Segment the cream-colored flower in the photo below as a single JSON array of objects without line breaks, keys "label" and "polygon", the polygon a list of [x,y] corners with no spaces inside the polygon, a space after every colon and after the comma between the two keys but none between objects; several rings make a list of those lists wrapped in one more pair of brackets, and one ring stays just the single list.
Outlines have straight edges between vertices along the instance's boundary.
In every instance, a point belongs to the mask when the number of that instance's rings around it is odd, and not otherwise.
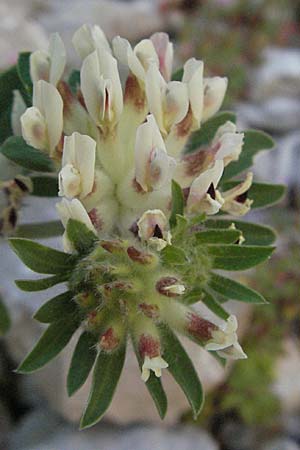
[{"label": "cream-colored flower", "polygon": [[130,43],[125,39],[118,36],[113,39],[112,43],[114,54],[119,61],[123,64],[127,66],[132,74],[142,83],[144,83],[147,69],[153,63],[159,66],[159,59],[153,43],[150,39],[145,39],[141,41],[132,49]]},{"label": "cream-colored flower", "polygon": [[212,339],[205,345],[205,349],[209,351],[217,351],[220,356],[225,358],[238,359],[244,359],[248,357],[243,351],[239,343],[238,342],[238,338],[236,333],[238,326],[237,320],[234,315],[230,315],[225,325],[218,329],[212,331]]},{"label": "cream-colored flower", "polygon": [[190,189],[187,201],[187,212],[192,214],[204,212],[210,215],[217,213],[223,205],[224,201],[221,195],[217,189],[217,186],[223,173],[224,165],[222,160],[216,160],[213,167],[200,174],[193,182]]},{"label": "cream-colored flower", "polygon": [[78,29],[74,34],[72,39],[72,43],[76,51],[82,60],[86,58],[90,54],[94,51],[98,49],[103,48],[110,53],[111,52],[109,44],[105,35],[102,29],[97,25],[93,25],[93,26],[85,24]]},{"label": "cream-colored flower", "polygon": [[161,377],[162,373],[162,369],[164,369],[168,367],[168,363],[160,356],[158,356],[151,358],[149,356],[145,356],[143,365],[142,366],[142,373],[141,377],[144,382],[147,382],[150,376],[150,371],[152,370],[155,374],[156,377]]},{"label": "cream-colored flower", "polygon": [[247,198],[248,191],[252,185],[253,177],[253,173],[249,172],[247,175],[245,180],[239,184],[228,191],[222,192],[222,196],[224,200],[224,202],[221,209],[226,212],[233,215],[238,216],[242,216],[248,213],[254,200]]},{"label": "cream-colored flower", "polygon": [[59,196],[65,196],[70,199],[77,196],[80,198],[84,198],[92,191],[94,183],[95,164],[96,142],[88,136],[75,132],[70,136],[65,136],[62,163],[62,168],[59,175]]},{"label": "cream-colored flower", "polygon": [[24,138],[27,143],[35,148],[48,151],[53,156],[55,149],[61,138],[63,127],[63,101],[57,89],[51,84],[42,80],[40,80],[34,84],[33,93],[33,106],[27,109],[21,117],[22,133]]},{"label": "cream-colored flower", "polygon": [[169,230],[168,221],[164,213],[160,210],[150,210],[145,212],[137,222],[138,231],[138,235],[140,239],[147,242],[155,247],[159,251],[163,249],[167,244],[171,245],[171,234]]},{"label": "cream-colored flower", "polygon": [[170,294],[179,295],[183,295],[185,292],[185,286],[181,284],[175,284],[168,286],[164,287],[164,290],[170,293]]},{"label": "cream-colored flower", "polygon": [[46,81],[55,86],[60,80],[63,74],[65,68],[66,62],[66,53],[65,48],[63,42],[58,33],[53,33],[50,38],[49,47],[47,51],[42,50],[38,50],[31,53],[30,58],[30,73],[32,82],[34,83],[40,80]]},{"label": "cream-colored flower", "polygon": [[[56,204],[57,211],[65,229],[70,219],[76,220],[83,223],[92,231],[96,234],[96,231],[88,214],[81,202],[77,198],[70,201],[62,198],[62,202]],[[72,252],[73,248],[71,243],[67,236],[66,231],[63,236],[63,240],[64,250],[67,252]]]},{"label": "cream-colored flower", "polygon": [[215,135],[212,143],[212,147],[218,148],[214,159],[222,159],[224,162],[224,166],[227,166],[230,162],[238,160],[243,147],[244,133],[237,132],[236,124],[228,120],[225,124],[219,127]]},{"label": "cream-colored flower", "polygon": [[203,111],[203,115],[202,120],[205,121],[212,117],[212,116],[218,112],[223,102],[225,95],[228,83],[227,78],[217,77],[213,77],[211,78],[204,78],[204,90]]},{"label": "cream-colored flower", "polygon": [[166,81],[170,81],[172,73],[173,59],[174,51],[173,44],[169,40],[169,35],[163,32],[158,32],[153,34],[150,38],[153,44],[155,49],[158,56],[159,64],[159,68],[160,72]]},{"label": "cream-colored flower", "polygon": [[89,113],[96,125],[100,127],[110,126],[114,126],[118,121],[122,112],[123,106],[123,97],[121,84],[119,76],[118,68],[116,59],[108,52],[104,48],[100,47],[85,58],[81,70],[81,89],[86,106]]},{"label": "cream-colored flower", "polygon": [[189,107],[189,100],[187,84],[176,81],[167,83],[161,74],[157,65],[155,64],[151,64],[146,74],[145,82],[146,94],[150,112],[153,114],[162,133],[167,134],[173,125],[180,123],[187,115]]},{"label": "cream-colored flower", "polygon": [[197,60],[194,58],[190,58],[184,65],[184,69],[182,81],[184,83],[186,83],[188,90],[189,102],[193,117],[193,121],[192,130],[199,129],[202,118],[203,110],[204,95],[203,78],[203,70],[204,66],[202,61]]},{"label": "cream-colored flower", "polygon": [[135,178],[138,183],[145,192],[162,188],[165,185],[170,182],[176,163],[174,159],[168,156],[166,149],[165,144],[153,115],[148,115],[145,123],[139,126],[136,133],[135,152]]}]

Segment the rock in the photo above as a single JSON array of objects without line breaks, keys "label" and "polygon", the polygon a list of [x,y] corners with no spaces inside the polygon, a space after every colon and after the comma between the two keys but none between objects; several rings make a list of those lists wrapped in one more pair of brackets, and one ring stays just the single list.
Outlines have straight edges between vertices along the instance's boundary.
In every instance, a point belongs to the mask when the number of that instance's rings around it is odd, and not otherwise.
[{"label": "rock", "polygon": [[299,173],[297,160],[300,162],[300,131],[294,131],[281,138],[276,139],[276,148],[271,151],[260,152],[255,158],[254,171],[258,178],[262,179],[266,182],[273,182],[275,178],[277,183],[285,184],[288,186],[300,186]]},{"label": "rock", "polygon": [[300,450],[300,447],[292,440],[288,438],[283,437],[271,441],[264,444],[260,449],[261,450]]},{"label": "rock", "polygon": [[282,417],[282,422],[283,428],[285,432],[288,436],[299,444],[300,444],[300,412],[298,411],[297,413],[291,414],[284,414]]},{"label": "rock", "polygon": [[27,17],[28,7],[24,7],[26,2],[21,2],[1,1],[0,8],[0,14],[1,18],[0,27],[0,52],[1,56],[0,71],[15,63],[19,52],[23,51],[34,50],[38,48],[45,48],[47,45],[47,41],[46,34],[38,23],[32,20]]},{"label": "rock", "polygon": [[284,342],[283,347],[283,353],[276,363],[276,380],[273,385],[273,390],[280,400],[283,413],[288,413],[290,414],[300,410],[300,379],[299,375],[300,371],[300,355],[299,346],[297,342],[291,338],[287,338]]},{"label": "rock", "polygon": [[251,79],[251,98],[260,102],[275,96],[283,96],[291,98],[300,97],[300,50],[296,48],[282,48],[272,47],[266,49],[263,54],[263,62],[261,66],[253,72]]},{"label": "rock", "polygon": [[59,422],[58,418],[49,412],[38,410],[32,414],[28,415],[19,428],[15,430],[11,437],[9,450],[51,450],[55,449],[64,450],[94,450],[98,449],[113,450],[128,450],[132,449],[137,450],[188,450],[192,448],[195,450],[218,450],[218,446],[208,433],[199,428],[176,427],[176,429],[165,430],[157,427],[134,426],[129,428],[123,427],[117,427],[107,423],[103,423],[90,430],[79,432],[69,425]]},{"label": "rock", "polygon": [[297,129],[300,122],[300,99],[281,96],[274,96],[273,98],[267,99],[262,103],[240,103],[237,108],[237,112],[240,121],[247,124],[250,126],[259,128],[278,133],[285,133]]}]

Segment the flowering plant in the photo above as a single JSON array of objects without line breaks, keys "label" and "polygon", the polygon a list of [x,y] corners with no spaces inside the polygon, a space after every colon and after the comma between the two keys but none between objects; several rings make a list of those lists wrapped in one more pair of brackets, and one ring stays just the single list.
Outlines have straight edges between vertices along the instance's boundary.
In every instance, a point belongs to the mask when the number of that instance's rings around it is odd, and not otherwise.
[{"label": "flowering plant", "polygon": [[[83,61],[81,71],[73,71],[67,80],[63,77],[66,59],[65,47],[57,33],[51,37],[49,50],[20,55],[18,65],[2,76],[12,80],[11,91],[7,93],[6,138],[1,147],[1,153],[19,165],[23,176],[21,190],[40,196],[60,196],[57,208],[63,227],[63,253],[22,237],[10,238],[11,247],[32,271],[52,276],[33,280],[16,280],[17,285],[26,292],[43,290],[60,283],[67,283],[67,290],[44,304],[35,314],[36,319],[49,325],[34,348],[17,369],[21,373],[29,373],[41,368],[63,349],[79,327],[82,331],[72,358],[67,383],[68,392],[71,396],[84,384],[93,366],[93,380],[89,400],[81,421],[81,428],[90,427],[101,418],[110,404],[122,370],[128,340],[132,343],[144,381],[162,418],[167,411],[167,401],[160,378],[163,370],[168,369],[185,393],[195,416],[199,414],[203,401],[202,387],[196,372],[176,334],[187,336],[222,361],[246,357],[237,339],[237,320],[221,305],[229,299],[253,303],[266,302],[260,294],[216,272],[219,268],[226,271],[247,269],[267,259],[273,251],[274,233],[270,228],[235,220],[227,216],[243,216],[252,208],[263,207],[278,201],[283,193],[283,186],[255,183],[250,171],[240,181],[231,179],[252,166],[253,157],[259,150],[272,148],[273,142],[266,134],[251,130],[244,133],[237,130],[234,113],[217,113],[221,106],[227,86],[226,78],[203,76],[203,62],[192,58],[185,63],[183,70],[172,76],[173,47],[165,33],[157,33],[133,47],[124,39],[116,37],[110,46],[101,29],[84,25],[74,34],[73,43]],[[200,316],[193,304],[201,301],[217,316],[214,322]]]}]

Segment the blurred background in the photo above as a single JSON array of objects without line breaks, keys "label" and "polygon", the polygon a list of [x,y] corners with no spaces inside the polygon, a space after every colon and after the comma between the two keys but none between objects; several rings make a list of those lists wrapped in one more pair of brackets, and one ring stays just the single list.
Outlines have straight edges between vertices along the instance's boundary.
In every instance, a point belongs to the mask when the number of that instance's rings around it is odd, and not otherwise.
[{"label": "blurred background", "polygon": [[[207,392],[203,413],[195,424],[181,394],[167,377],[166,382],[170,398],[170,411],[164,424],[159,421],[139,378],[134,361],[128,360],[126,372],[105,421],[89,431],[77,432],[77,424],[88,390],[85,386],[71,401],[66,395],[65,380],[71,353],[70,348],[45,369],[32,376],[18,376],[12,371],[33,344],[42,329],[32,318],[33,310],[47,298],[38,294],[23,294],[14,287],[14,278],[25,278],[30,274],[1,241],[0,250],[1,271],[0,275],[1,295],[8,306],[13,326],[6,336],[0,339],[0,450],[219,450],[300,450],[300,219],[300,0],[294,0],[85,0],[0,0],[0,71],[15,63],[18,52],[46,47],[50,32],[59,31],[68,47],[70,66],[79,63],[70,45],[72,34],[83,23],[99,24],[110,38],[118,34],[135,42],[157,31],[168,31],[175,45],[176,64],[178,68],[191,56],[204,60],[206,75],[220,75],[229,77],[229,88],[223,108],[236,111],[240,129],[258,128],[271,134],[276,139],[276,149],[258,156],[255,165],[255,178],[287,185],[287,195],[280,206],[248,215],[246,220],[270,224],[278,231],[278,250],[270,262],[243,276],[243,281],[261,292],[271,303],[265,306],[237,308],[233,301],[231,306],[240,318],[243,346],[249,358],[224,370],[202,353],[194,360]],[[56,216],[53,202],[35,198],[27,200],[21,222],[26,223],[44,212],[43,220],[54,220]],[[9,169],[1,160],[0,179],[9,177]],[[47,243],[59,246],[57,241],[47,239]]]}]

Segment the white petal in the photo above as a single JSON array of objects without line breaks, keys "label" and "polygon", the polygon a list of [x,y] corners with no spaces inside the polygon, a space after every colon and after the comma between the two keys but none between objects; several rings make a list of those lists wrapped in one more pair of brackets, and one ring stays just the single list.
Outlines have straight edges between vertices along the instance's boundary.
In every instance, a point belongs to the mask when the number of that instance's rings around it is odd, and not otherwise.
[{"label": "white petal", "polygon": [[158,32],[153,34],[150,38],[153,44],[159,59],[159,69],[166,81],[170,80],[172,74],[173,54],[174,53],[173,44],[169,42],[169,38],[168,34],[162,32]]},{"label": "white petal", "polygon": [[59,81],[63,75],[66,63],[66,52],[64,44],[58,33],[53,33],[50,38],[49,50],[50,60],[50,65],[49,82],[55,86],[56,86]]},{"label": "white petal", "polygon": [[70,199],[75,197],[79,195],[81,191],[81,179],[80,174],[76,168],[71,164],[66,164],[61,170],[59,174],[59,189],[58,196],[65,196]]},{"label": "white petal", "polygon": [[34,107],[29,107],[21,117],[22,134],[27,144],[37,149],[46,150],[48,146],[47,129],[45,120],[38,108]]},{"label": "white petal", "polygon": [[166,113],[168,125],[178,124],[185,118],[188,112],[189,106],[189,102],[188,91],[187,87],[184,83],[176,81],[169,82],[166,97]]},{"label": "white petal", "polygon": [[140,80],[144,81],[145,77],[145,72],[144,68],[142,64],[135,53],[134,53],[130,44],[126,39],[125,39],[118,36],[113,39],[112,43],[115,56],[122,64],[127,65],[132,73]]},{"label": "white petal", "polygon": [[13,134],[17,136],[21,136],[22,135],[22,131],[21,122],[20,120],[22,115],[23,115],[27,108],[22,96],[18,90],[14,90],[13,93],[13,100],[11,116],[11,123]]},{"label": "white petal", "polygon": [[216,188],[223,173],[224,165],[222,160],[217,160],[213,167],[200,174],[192,183],[188,199],[188,208],[192,206],[194,203],[198,203],[202,199],[203,199],[208,190],[210,185],[213,184],[215,189]]},{"label": "white petal", "polygon": [[[148,242],[154,246],[157,251],[161,251],[167,244],[171,245],[171,235],[168,229],[168,221],[166,217],[161,210],[147,210],[141,217],[137,222],[138,230],[138,234],[141,239]],[[154,236],[157,228],[161,234],[161,236]]]},{"label": "white petal", "polygon": [[219,148],[216,154],[216,159],[223,159],[226,167],[230,162],[238,160],[239,157],[242,150],[244,135],[243,133],[238,133],[236,130],[236,125],[228,120],[225,124],[218,128],[213,141],[213,145],[216,144],[220,147]]},{"label": "white petal", "polygon": [[85,103],[89,113],[97,125],[101,125],[102,121],[106,118],[111,121],[117,122],[122,112],[123,106],[123,95],[118,71],[117,62],[107,51],[101,48],[87,56],[83,63],[81,71],[81,88]]},{"label": "white petal", "polygon": [[57,89],[52,85],[42,80],[41,80],[34,84],[33,93],[33,106],[37,107],[43,116],[45,120],[47,126],[48,136],[48,142],[50,153],[55,149],[61,138],[63,127],[63,102],[61,97]]},{"label": "white petal", "polygon": [[148,102],[149,110],[154,116],[157,123],[159,127],[162,132],[166,132],[164,124],[164,117],[163,104],[167,85],[160,73],[158,68],[156,64],[151,64],[146,74],[145,83],[146,94]]},{"label": "white petal", "polygon": [[146,192],[152,188],[159,188],[169,181],[175,166],[175,160],[167,155],[164,142],[153,115],[148,115],[146,122],[138,127],[136,135],[135,152],[135,175],[137,181]]},{"label": "white petal", "polygon": [[72,41],[74,47],[76,51],[82,60],[84,59],[91,53],[98,48],[103,47],[106,51],[110,52],[110,47],[105,35],[101,28],[97,25],[92,26],[85,24],[77,30],[73,36]]},{"label": "white petal", "polygon": [[89,217],[87,212],[80,201],[78,199],[74,199],[69,201],[63,198],[61,202],[56,204],[56,207],[61,220],[64,227],[66,228],[69,219],[77,220],[83,223],[92,231],[96,234],[95,229]]},{"label": "white petal", "polygon": [[203,115],[202,120],[205,121],[214,115],[220,108],[223,102],[225,95],[228,83],[227,78],[217,77],[213,77],[211,78],[204,78],[204,102]]},{"label": "white petal", "polygon": [[33,83],[38,82],[36,81],[42,80],[49,81],[50,63],[49,53],[46,51],[42,50],[38,50],[36,51],[31,53],[30,58],[30,76]]},{"label": "white petal", "polygon": [[103,83],[104,81],[102,77],[102,85],[101,82],[101,75],[98,54],[96,50],[86,57],[82,64],[81,73],[81,89],[85,104],[90,115],[96,124],[99,125],[101,124],[101,115],[103,108],[103,100],[104,96],[103,89]]},{"label": "white petal", "polygon": [[151,40],[149,39],[142,39],[134,48],[134,53],[138,58],[142,65],[145,70],[147,70],[150,65],[150,64],[155,63],[159,68],[159,59],[153,44]]},{"label": "white petal", "polygon": [[94,183],[95,158],[96,150],[96,142],[88,136],[80,134],[76,132],[71,135],[72,136],[65,137],[63,153],[62,166],[70,165],[76,169],[80,178],[80,197],[84,198],[92,191]]},{"label": "white petal", "polygon": [[196,58],[191,58],[185,63],[184,67],[184,71],[182,81],[185,83],[187,83],[189,96],[190,104],[195,122],[194,129],[199,128],[202,117],[203,107],[203,99],[204,95],[203,82],[203,62],[195,59]]}]

